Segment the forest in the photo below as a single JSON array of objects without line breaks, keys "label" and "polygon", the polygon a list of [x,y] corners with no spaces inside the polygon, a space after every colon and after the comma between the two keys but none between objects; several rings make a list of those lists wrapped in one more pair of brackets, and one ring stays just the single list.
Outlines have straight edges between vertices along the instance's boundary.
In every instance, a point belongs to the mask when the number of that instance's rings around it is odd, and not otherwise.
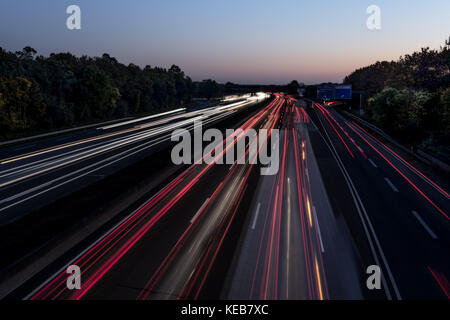
[{"label": "forest", "polygon": [[32,47],[26,47],[21,51],[11,53],[0,48],[0,141],[22,136],[85,124],[143,114],[148,114],[189,105],[196,96],[205,97],[209,99],[221,96],[223,88],[213,80],[206,80],[194,83],[178,66],[174,65],[168,69],[148,66],[142,68],[134,64],[124,65],[108,54],[104,54],[100,57],[77,57],[69,53],[50,54],[47,58],[39,54]]},{"label": "forest", "polygon": [[403,56],[399,60],[378,62],[369,66],[356,70],[344,79],[344,84],[351,84],[354,90],[364,90],[366,97],[366,118],[392,136],[413,147],[420,147],[430,151],[447,160],[450,158],[450,39],[438,50],[432,50],[428,48],[424,48],[417,52]]}]

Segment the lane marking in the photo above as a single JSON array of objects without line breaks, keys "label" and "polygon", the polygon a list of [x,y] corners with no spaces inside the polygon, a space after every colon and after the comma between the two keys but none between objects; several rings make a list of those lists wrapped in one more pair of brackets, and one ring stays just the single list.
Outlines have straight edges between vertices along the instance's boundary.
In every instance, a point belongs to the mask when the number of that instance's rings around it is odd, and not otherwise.
[{"label": "lane marking", "polygon": [[257,207],[254,219],[252,225],[251,229],[254,230],[256,226],[257,221],[260,209],[260,207],[261,203],[259,202],[257,206]]},{"label": "lane marking", "polygon": [[438,239],[437,235],[432,231],[430,227],[426,224],[418,213],[419,212],[417,212],[413,210],[412,213],[416,218],[419,222],[430,235],[433,239]]},{"label": "lane marking", "polygon": [[[375,250],[375,246],[376,246],[381,256],[381,258],[385,266],[394,291],[398,300],[402,299],[394,278],[377,236],[366,209],[358,193],[354,184],[334,146],[328,133],[319,116],[318,119],[329,141],[327,141],[311,118],[311,122],[315,127],[325,143],[330,150],[344,176],[357,209],[358,213],[363,224],[363,227],[365,232],[374,258],[377,265],[380,265],[378,256]],[[383,272],[382,274],[382,284],[388,300],[393,300]],[[373,236],[373,242],[371,241]]]},{"label": "lane marking", "polygon": [[198,210],[196,213],[190,221],[191,225],[194,222],[200,213],[206,205],[208,202],[210,198],[208,197],[202,205]]},{"label": "lane marking", "polygon": [[374,168],[378,168],[378,166],[370,159],[368,159],[368,160]]},{"label": "lane marking", "polygon": [[320,227],[318,220],[318,219],[316,211],[316,207],[314,205],[313,208],[314,218],[316,223],[319,239],[321,248],[321,252],[324,253],[325,253],[325,251],[322,239]]},{"label": "lane marking", "polygon": [[386,177],[384,179],[387,183],[393,190],[395,192],[399,192],[399,191],[391,181]]}]

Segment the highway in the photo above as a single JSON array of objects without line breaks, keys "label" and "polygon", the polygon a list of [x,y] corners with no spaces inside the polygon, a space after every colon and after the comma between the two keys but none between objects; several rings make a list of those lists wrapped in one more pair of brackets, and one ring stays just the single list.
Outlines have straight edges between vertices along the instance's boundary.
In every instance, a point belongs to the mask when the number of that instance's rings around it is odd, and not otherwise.
[{"label": "highway", "polygon": [[[335,110],[314,102],[310,108],[307,103],[282,94],[275,94],[256,110],[242,116],[235,126],[243,130],[228,135],[216,145],[223,147],[210,155],[215,160],[235,154],[236,144],[245,143],[245,153],[233,163],[224,164],[199,162],[187,166],[136,208],[126,208],[121,219],[82,243],[74,245],[71,251],[10,291],[6,298],[40,300],[69,299],[73,300],[122,299],[138,300],[183,299],[291,299],[296,300],[361,299],[448,299],[450,270],[449,245],[449,197],[447,188],[429,178],[401,155],[355,122],[346,119]],[[2,205],[5,224],[21,214],[23,206],[33,207],[35,199],[40,201],[63,189],[70,193],[78,186],[76,180],[93,174],[105,174],[102,170],[116,161],[128,166],[127,157],[159,145],[166,147],[172,131],[177,128],[193,129],[194,119],[201,119],[212,126],[231,116],[262,101],[260,97],[190,112],[181,111],[136,123],[127,123],[100,128],[88,136],[75,136],[66,143],[5,155],[1,163]],[[280,130],[279,145],[273,136],[268,137],[269,151],[279,155],[279,169],[275,175],[260,175],[261,165],[254,161],[263,150],[256,140],[246,140],[250,129]],[[81,270],[81,290],[69,290],[66,284],[68,265],[78,265]],[[381,268],[381,290],[368,290],[366,268],[374,264]]]},{"label": "highway", "polygon": [[14,221],[28,213],[54,200],[84,187],[116,171],[150,155],[160,148],[165,148],[171,143],[170,139],[173,131],[180,128],[186,128],[192,130],[195,121],[202,121],[204,126],[215,124],[250,106],[263,99],[263,97],[250,97],[243,101],[187,112],[183,109],[119,123],[77,133],[25,144],[21,146],[0,149],[0,225]]}]

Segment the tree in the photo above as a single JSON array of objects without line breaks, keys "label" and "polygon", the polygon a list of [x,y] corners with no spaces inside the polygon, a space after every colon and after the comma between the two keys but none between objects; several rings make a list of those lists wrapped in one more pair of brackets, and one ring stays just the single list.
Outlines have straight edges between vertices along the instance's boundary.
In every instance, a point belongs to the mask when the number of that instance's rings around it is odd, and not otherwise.
[{"label": "tree", "polygon": [[16,78],[4,78],[0,79],[0,94],[2,98],[1,105],[2,105],[1,118],[3,123],[7,118],[7,128],[12,131],[22,130],[36,127],[43,118],[46,106],[45,105],[38,85],[34,80],[30,80],[24,77],[18,77]]},{"label": "tree", "polygon": [[417,91],[409,89],[399,90],[392,88],[386,88],[378,94],[369,99],[369,108],[371,112],[372,118],[376,124],[380,126],[382,130],[392,134],[400,135],[409,132],[410,134],[415,133],[417,136],[420,135],[421,125],[426,113],[425,104],[431,99],[431,95],[424,91]]}]

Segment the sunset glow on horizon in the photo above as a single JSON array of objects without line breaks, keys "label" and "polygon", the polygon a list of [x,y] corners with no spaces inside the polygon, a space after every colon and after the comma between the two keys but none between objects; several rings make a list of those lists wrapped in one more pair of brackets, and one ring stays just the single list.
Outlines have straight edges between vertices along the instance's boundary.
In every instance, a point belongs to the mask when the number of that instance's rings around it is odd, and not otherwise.
[{"label": "sunset glow on horizon", "polygon": [[[179,65],[185,73],[195,80],[211,78],[221,82],[231,81],[239,83],[280,84],[295,79],[309,84],[323,82],[341,82],[344,77],[356,69],[383,60],[394,60],[425,47],[438,49],[450,35],[450,2],[445,0],[422,1],[418,0],[378,0],[308,1],[304,0],[264,1],[249,0],[245,1],[182,1],[138,0],[134,1],[106,0],[91,1],[83,0],[62,1],[4,0],[0,3],[0,48],[14,52],[28,45],[36,49],[40,55],[48,55],[53,52],[70,52],[78,56],[84,55],[97,56],[108,53],[123,63],[134,63],[142,67],[146,65],[168,67],[174,64]],[[75,32],[65,29],[66,7],[71,4],[79,5],[82,10],[82,29]],[[366,26],[367,15],[366,8],[374,3],[381,8],[382,29],[378,31],[368,30]]]}]

